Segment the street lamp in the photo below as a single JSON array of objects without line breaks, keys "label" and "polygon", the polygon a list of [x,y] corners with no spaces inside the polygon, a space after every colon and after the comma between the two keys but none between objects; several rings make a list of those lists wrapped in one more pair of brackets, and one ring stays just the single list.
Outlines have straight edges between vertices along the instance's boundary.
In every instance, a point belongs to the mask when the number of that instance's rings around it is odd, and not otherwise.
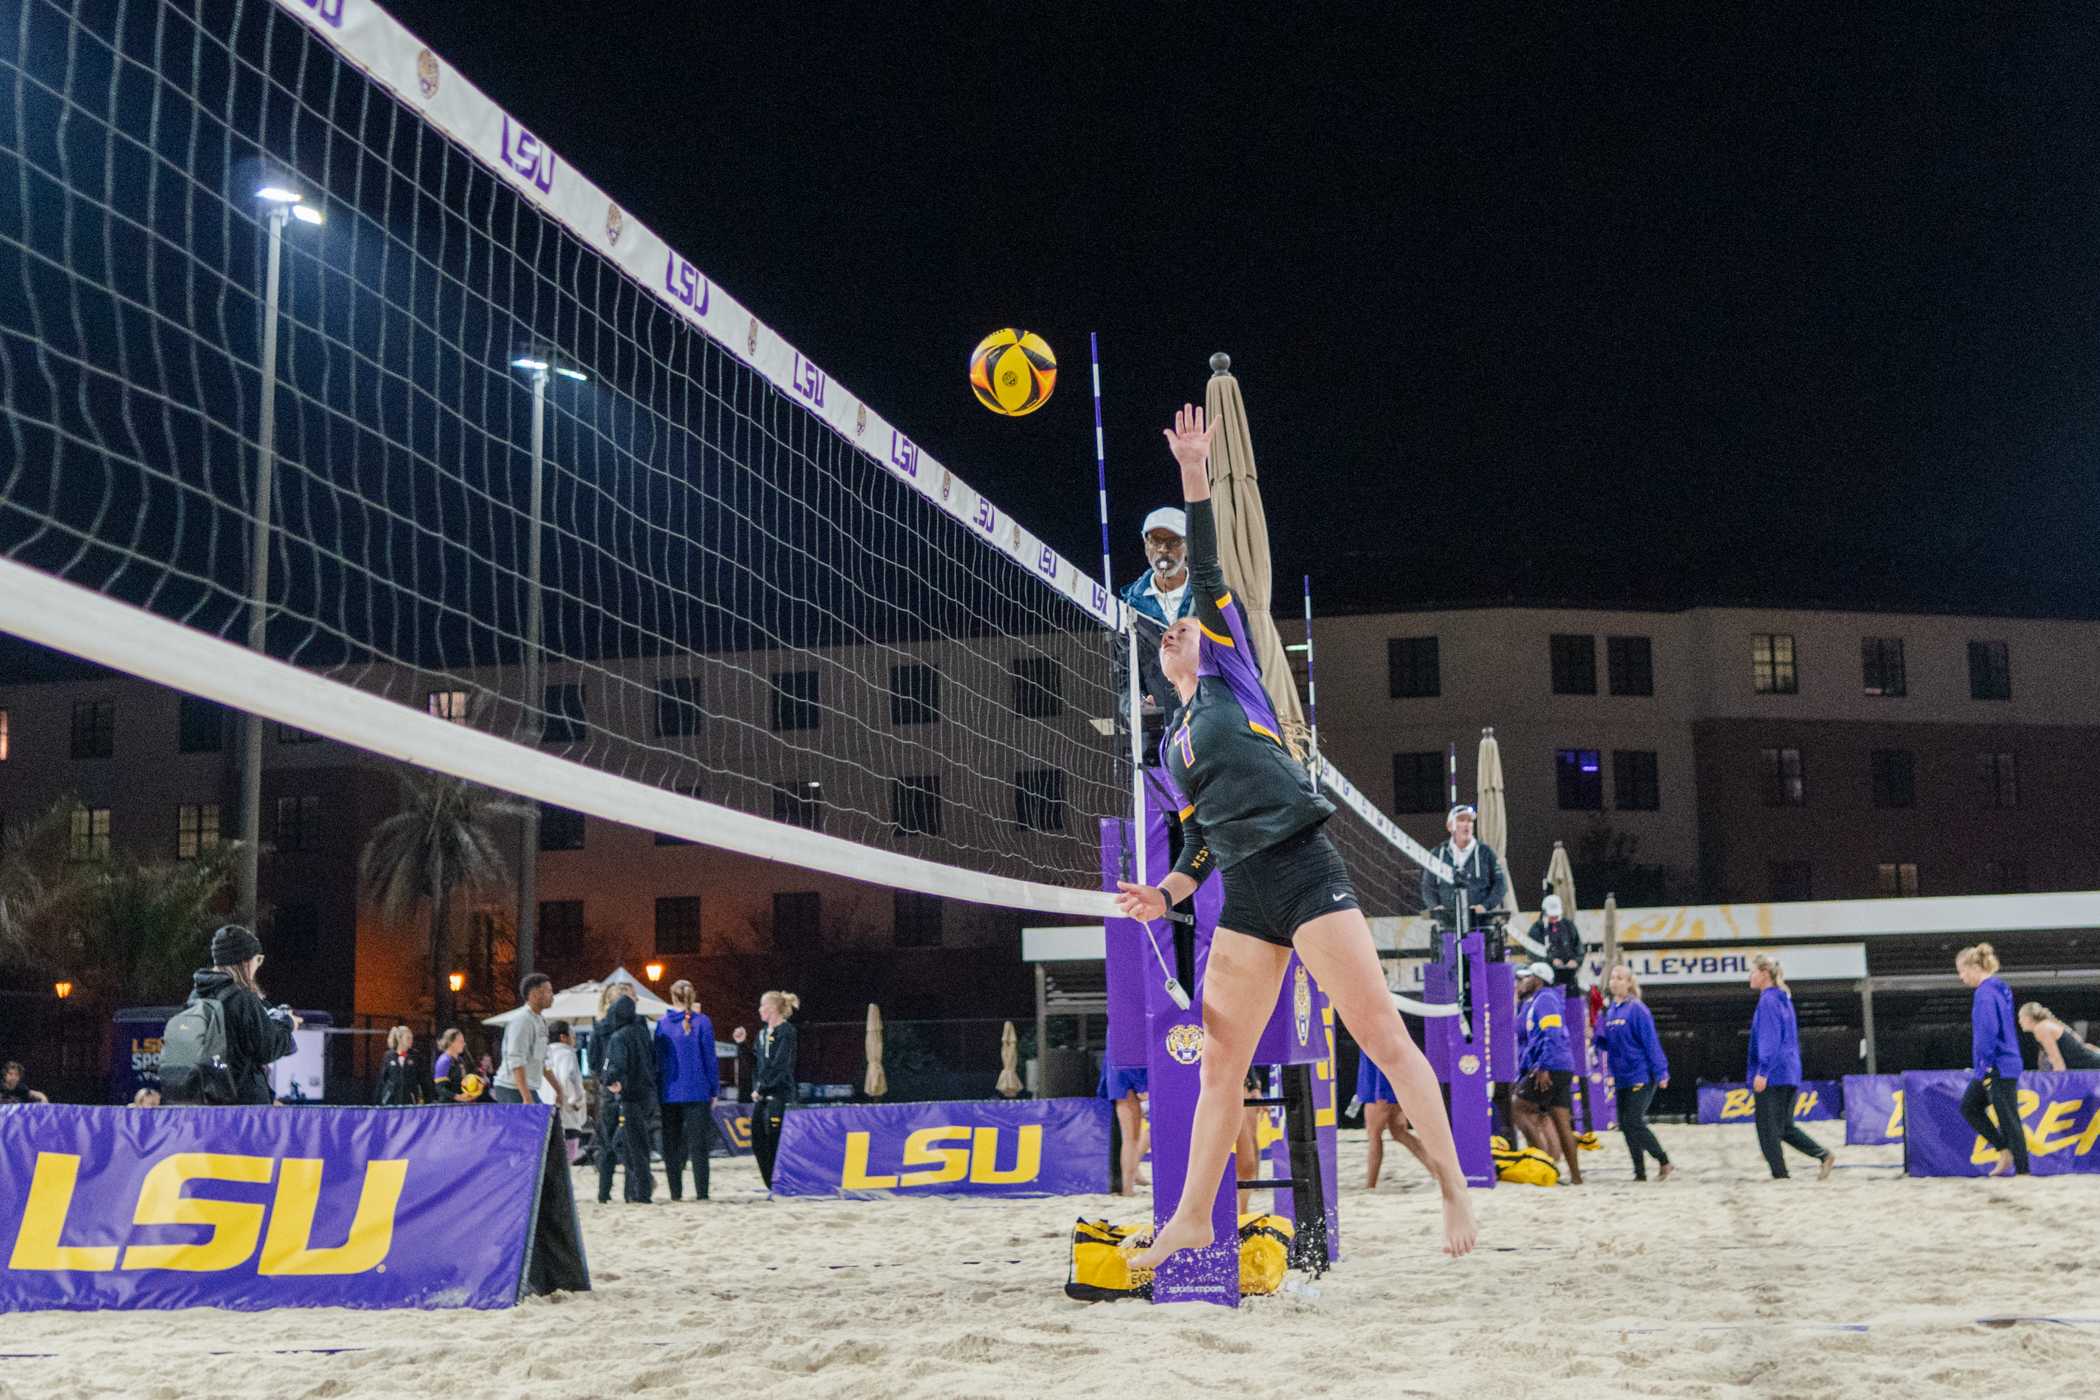
[{"label": "street lamp", "polygon": [[466,974],[462,971],[453,971],[448,976],[448,984],[452,993],[457,994],[463,991],[466,981]]},{"label": "street lamp", "polygon": [[68,999],[74,990],[74,983],[69,980],[59,980],[53,984],[54,995],[61,1001]]},{"label": "street lamp", "polygon": [[659,961],[652,961],[645,964],[645,974],[650,982],[660,981],[664,972],[664,964]]},{"label": "street lamp", "polygon": [[[589,376],[548,349],[536,346],[517,353],[510,366],[529,375],[533,394],[528,541],[526,627],[523,694],[524,739],[537,747],[544,730],[544,686],[542,676],[542,535],[545,416],[547,389],[553,376],[587,384]],[[516,931],[517,966],[521,976],[533,971],[536,957],[539,806],[531,802],[523,824]]]},{"label": "street lamp", "polygon": [[[325,222],[324,215],[294,189],[267,183],[254,193],[267,207],[269,243],[265,286],[256,498],[251,563],[248,639],[250,649],[262,653],[265,641],[273,485],[277,350],[283,230],[290,219],[315,227]],[[245,720],[242,766],[242,847],[237,885],[238,919],[252,927],[257,911],[263,722],[251,713]]]}]

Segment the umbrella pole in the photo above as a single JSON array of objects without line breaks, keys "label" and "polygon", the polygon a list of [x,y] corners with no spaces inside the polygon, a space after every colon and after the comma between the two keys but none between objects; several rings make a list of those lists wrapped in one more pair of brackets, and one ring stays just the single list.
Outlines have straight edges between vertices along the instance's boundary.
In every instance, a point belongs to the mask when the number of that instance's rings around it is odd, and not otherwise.
[{"label": "umbrella pole", "polygon": [[1302,575],[1304,624],[1304,642],[1307,665],[1307,715],[1311,746],[1314,756],[1319,753],[1317,713],[1317,697],[1312,630],[1313,615],[1310,575]]}]

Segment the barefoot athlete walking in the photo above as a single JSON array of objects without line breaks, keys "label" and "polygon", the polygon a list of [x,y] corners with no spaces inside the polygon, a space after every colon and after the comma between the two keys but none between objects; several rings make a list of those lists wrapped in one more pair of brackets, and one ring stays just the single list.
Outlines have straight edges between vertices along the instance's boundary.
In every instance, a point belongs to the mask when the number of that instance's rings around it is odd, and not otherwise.
[{"label": "barefoot athlete walking", "polygon": [[1118,882],[1124,915],[1149,922],[1192,893],[1215,865],[1224,879],[1224,898],[1202,988],[1204,1043],[1183,1191],[1175,1211],[1131,1264],[1150,1269],[1181,1249],[1212,1245],[1211,1211],[1242,1118],[1243,1084],[1259,1034],[1273,1011],[1293,947],[1361,1048],[1388,1077],[1425,1146],[1443,1202],[1444,1251],[1456,1258],[1472,1250],[1477,1232],[1447,1117],[1432,1070],[1400,1020],[1344,866],[1321,825],[1334,810],[1284,745],[1219,559],[1206,465],[1215,424],[1206,429],[1202,410],[1186,404],[1165,436],[1182,473],[1196,614],[1170,625],[1159,646],[1160,663],[1181,704],[1167,722],[1162,748],[1166,772],[1180,802],[1185,841],[1175,868],[1158,887]]}]

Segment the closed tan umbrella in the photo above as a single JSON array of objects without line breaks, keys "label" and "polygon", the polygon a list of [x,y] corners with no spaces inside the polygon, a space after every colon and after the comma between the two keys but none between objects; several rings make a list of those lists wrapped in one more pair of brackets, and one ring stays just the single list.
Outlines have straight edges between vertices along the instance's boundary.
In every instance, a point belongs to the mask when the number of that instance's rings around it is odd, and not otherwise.
[{"label": "closed tan umbrella", "polygon": [[1023,1084],[1017,1073],[1018,1040],[1014,1024],[1010,1020],[1004,1024],[1001,1037],[1001,1072],[996,1083],[996,1089],[1003,1096],[1013,1098],[1022,1092]]},{"label": "closed tan umbrella", "polygon": [[883,1067],[883,1023],[879,1007],[871,1002],[868,1006],[865,1039],[867,1066],[864,1082],[864,1094],[870,1098],[880,1098],[887,1094],[887,1082]]},{"label": "closed tan umbrella", "polygon": [[1572,921],[1576,920],[1578,908],[1572,864],[1561,841],[1556,840],[1546,879],[1547,884],[1551,891],[1561,899],[1564,917]]},{"label": "closed tan umbrella", "polygon": [[1295,682],[1270,611],[1273,597],[1271,549],[1244,402],[1226,354],[1211,356],[1212,376],[1206,389],[1206,417],[1217,424],[1209,467],[1222,568],[1242,611],[1265,687],[1283,729],[1283,736],[1295,755],[1306,756],[1309,735]]},{"label": "closed tan umbrella", "polygon": [[1608,893],[1604,908],[1603,943],[1602,955],[1606,976],[1619,960],[1619,950],[1617,924],[1617,909],[1615,893]]},{"label": "closed tan umbrella", "polygon": [[[1498,742],[1491,727],[1483,729],[1478,756],[1478,791],[1476,817],[1477,838],[1495,853],[1507,873],[1511,870],[1508,854],[1509,823],[1506,791]],[[1513,876],[1505,881],[1503,909],[1511,913],[1516,912]]]}]

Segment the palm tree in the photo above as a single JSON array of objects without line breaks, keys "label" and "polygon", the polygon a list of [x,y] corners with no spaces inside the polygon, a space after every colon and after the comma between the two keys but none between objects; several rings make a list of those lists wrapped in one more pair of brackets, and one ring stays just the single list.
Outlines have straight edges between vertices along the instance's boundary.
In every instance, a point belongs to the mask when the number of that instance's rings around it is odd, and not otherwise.
[{"label": "palm tree", "polygon": [[458,778],[410,768],[401,774],[402,809],[375,828],[362,853],[359,867],[363,886],[387,921],[405,921],[422,901],[429,901],[431,973],[438,1029],[449,1024],[452,1010],[449,985],[451,904],[456,893],[479,899],[494,894],[507,884],[511,875],[492,826],[499,820],[522,818],[532,810],[527,804]]}]

